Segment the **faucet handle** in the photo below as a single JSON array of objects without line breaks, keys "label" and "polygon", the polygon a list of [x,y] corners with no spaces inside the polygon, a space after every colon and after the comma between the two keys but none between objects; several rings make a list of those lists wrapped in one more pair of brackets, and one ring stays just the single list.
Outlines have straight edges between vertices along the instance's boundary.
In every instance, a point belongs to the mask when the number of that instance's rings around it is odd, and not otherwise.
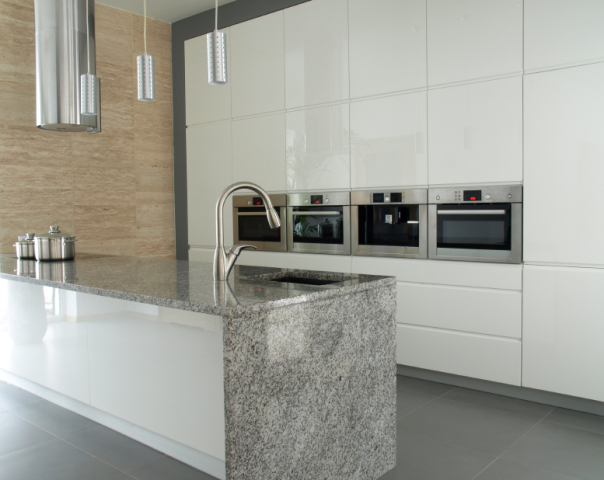
[{"label": "faucet handle", "polygon": [[252,245],[233,245],[230,250],[230,253],[238,257],[242,250],[247,249],[257,249],[257,247]]}]

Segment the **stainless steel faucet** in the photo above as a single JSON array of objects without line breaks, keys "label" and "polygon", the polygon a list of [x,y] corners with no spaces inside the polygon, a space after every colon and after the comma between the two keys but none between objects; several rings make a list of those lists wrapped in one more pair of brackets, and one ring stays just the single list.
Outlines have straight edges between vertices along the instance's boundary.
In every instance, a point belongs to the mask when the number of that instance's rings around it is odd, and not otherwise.
[{"label": "stainless steel faucet", "polygon": [[214,258],[214,281],[226,281],[230,272],[242,250],[249,248],[257,249],[257,247],[250,245],[234,245],[227,254],[224,248],[223,208],[227,198],[234,192],[241,189],[247,189],[255,191],[262,197],[266,211],[268,222],[271,229],[276,229],[280,227],[280,220],[278,215],[274,208],[268,195],[261,187],[255,184],[247,182],[239,182],[227,187],[221,195],[216,205],[216,248]]}]

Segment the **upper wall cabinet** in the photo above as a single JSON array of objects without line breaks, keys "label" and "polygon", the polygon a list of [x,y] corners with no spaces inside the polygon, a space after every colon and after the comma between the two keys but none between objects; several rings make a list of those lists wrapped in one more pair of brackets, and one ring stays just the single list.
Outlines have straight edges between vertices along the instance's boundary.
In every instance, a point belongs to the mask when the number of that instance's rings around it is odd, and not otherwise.
[{"label": "upper wall cabinet", "polygon": [[[185,41],[185,71],[186,93],[186,124],[191,125],[217,121],[231,118],[231,84],[221,85],[208,85],[207,56],[207,35]],[[230,72],[230,55],[227,51],[228,68]],[[231,43],[227,41],[227,50]],[[225,31],[229,37],[228,27]]]},{"label": "upper wall cabinet", "polygon": [[350,93],[352,98],[362,97],[425,87],[427,83],[426,62],[426,0],[349,0],[350,76]]},{"label": "upper wall cabinet", "polygon": [[525,70],[532,71],[558,66],[592,62],[604,59],[604,2],[600,0],[525,0],[525,29],[524,40],[525,44],[524,65]]},{"label": "upper wall cabinet", "polygon": [[522,182],[522,76],[432,90],[428,92],[429,180],[429,184],[462,184],[508,182]]},{"label": "upper wall cabinet", "polygon": [[349,99],[348,54],[348,19],[347,0],[314,0],[285,10],[285,59],[286,81],[286,105],[288,109]]},{"label": "upper wall cabinet", "polygon": [[238,117],[285,110],[285,90],[284,39],[283,10],[276,13],[257,18],[231,27],[231,62],[232,68],[230,77],[232,93],[232,111],[233,117]]},{"label": "upper wall cabinet", "polygon": [[428,0],[428,81],[430,85],[438,85],[522,72],[523,5],[521,0]]},{"label": "upper wall cabinet", "polygon": [[286,113],[286,164],[287,186],[288,190],[345,189],[350,188],[349,114],[349,105],[345,104],[335,105],[294,111]]},{"label": "upper wall cabinet", "polygon": [[528,75],[525,78],[525,121],[524,262],[560,263],[604,266],[604,224],[601,213],[604,202],[604,88],[604,63]]},{"label": "upper wall cabinet", "polygon": [[427,115],[426,92],[422,92],[367,100],[351,103],[351,152],[352,188],[392,186],[408,186],[427,185]]}]

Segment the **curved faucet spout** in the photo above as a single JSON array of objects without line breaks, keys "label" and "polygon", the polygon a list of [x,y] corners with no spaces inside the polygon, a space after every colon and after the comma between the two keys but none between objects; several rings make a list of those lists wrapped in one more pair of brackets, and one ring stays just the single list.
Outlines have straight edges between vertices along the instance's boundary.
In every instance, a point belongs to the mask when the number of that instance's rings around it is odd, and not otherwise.
[{"label": "curved faucet spout", "polygon": [[224,205],[228,197],[237,190],[244,189],[252,190],[262,197],[266,212],[269,225],[271,229],[276,229],[280,227],[280,218],[273,206],[268,194],[259,186],[253,183],[247,182],[238,182],[226,188],[221,195],[216,204],[216,248],[214,258],[214,281],[226,281],[231,270],[234,265],[237,258],[241,251],[246,248],[256,248],[249,245],[234,245],[228,253],[224,251],[224,238],[223,211]]}]

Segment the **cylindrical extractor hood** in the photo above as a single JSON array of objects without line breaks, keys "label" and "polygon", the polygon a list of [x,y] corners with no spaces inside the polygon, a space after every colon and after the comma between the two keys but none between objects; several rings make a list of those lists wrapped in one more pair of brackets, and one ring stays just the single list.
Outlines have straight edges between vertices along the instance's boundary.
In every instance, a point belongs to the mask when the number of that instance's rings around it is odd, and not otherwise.
[{"label": "cylindrical extractor hood", "polygon": [[[100,131],[100,95],[96,96],[98,115],[81,115],[81,76],[88,73],[96,75],[95,41],[94,0],[35,0],[36,77],[37,113],[37,127],[44,129],[58,131],[85,132],[94,133]],[[88,1],[88,18],[86,13]]]}]

